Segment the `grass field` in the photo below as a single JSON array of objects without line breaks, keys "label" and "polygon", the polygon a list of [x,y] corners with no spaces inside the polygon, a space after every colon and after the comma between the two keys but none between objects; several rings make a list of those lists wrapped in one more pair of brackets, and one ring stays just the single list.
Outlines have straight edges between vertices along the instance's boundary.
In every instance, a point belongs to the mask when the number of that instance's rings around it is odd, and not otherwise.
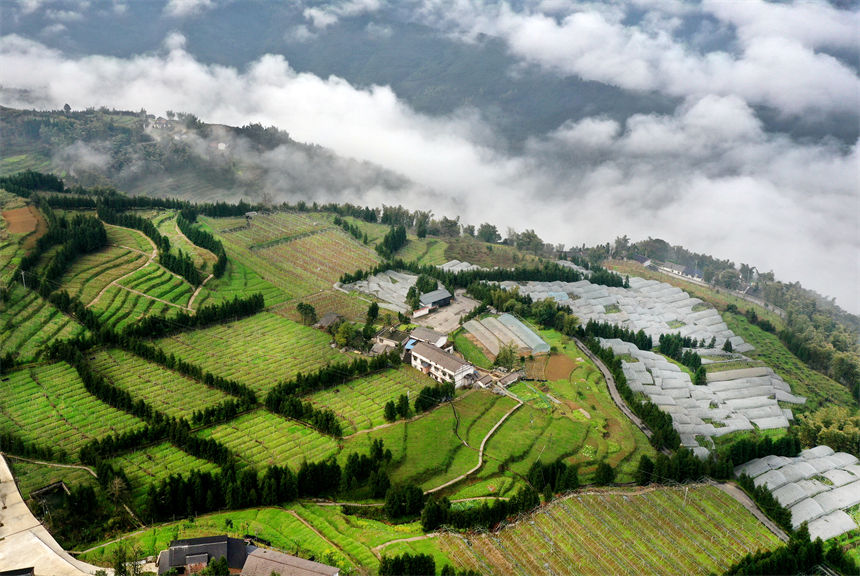
[{"label": "grass field", "polygon": [[19,362],[37,358],[42,348],[58,339],[72,338],[85,332],[85,328],[70,317],[64,314],[36,293],[17,283],[13,283],[8,302],[0,303],[0,353],[17,353]]},{"label": "grass field", "polygon": [[314,462],[322,460],[336,453],[338,448],[335,440],[319,433],[307,426],[260,409],[223,424],[197,432],[200,437],[214,438],[228,447],[242,460],[259,468],[264,468],[270,465],[288,465],[296,473],[303,460]]},{"label": "grass field", "polygon": [[435,381],[409,366],[401,367],[351,381],[345,384],[312,394],[306,399],[321,408],[330,408],[341,417],[345,435],[384,424],[384,404],[389,401],[396,401],[400,395],[407,394],[412,404],[423,387],[436,385]]},{"label": "grass field", "polygon": [[195,331],[183,333],[158,341],[164,350],[216,374],[243,382],[262,395],[272,389],[278,382],[289,378],[300,371],[308,372],[332,361],[349,361],[348,357],[329,347],[330,336],[319,330],[304,326],[268,312],[263,313],[235,322]]},{"label": "grass field", "polygon": [[[156,555],[174,539],[226,534],[233,537],[242,537],[248,533],[271,542],[273,547],[291,554],[340,567],[343,573],[355,574],[361,564],[373,574],[378,570],[378,559],[372,549],[402,539],[422,536],[418,522],[396,525],[344,515],[338,507],[329,507],[306,503],[294,503],[284,507],[234,511],[200,516],[195,519],[169,523],[150,528],[125,538],[126,545],[139,547],[142,555]],[[82,555],[84,561],[107,564],[115,544],[111,544]],[[437,549],[432,551],[442,562],[451,563]]]},{"label": "grass field", "polygon": [[486,369],[492,368],[493,364],[491,360],[486,356],[480,347],[467,337],[467,332],[461,329],[454,333],[454,345],[456,350],[469,362],[478,367]]},{"label": "grass field", "polygon": [[539,259],[533,255],[525,253],[512,246],[485,243],[475,238],[467,236],[456,238],[446,239],[447,246],[444,252],[445,261],[455,260],[466,261],[475,265],[489,268],[496,267],[513,267],[535,262]]},{"label": "grass field", "polygon": [[8,461],[11,465],[17,484],[22,496],[26,500],[30,497],[30,493],[57,482],[63,481],[69,489],[75,486],[86,484],[96,487],[97,481],[88,471],[77,468],[65,468],[33,463],[8,457]]},{"label": "grass field", "polygon": [[90,305],[100,292],[112,282],[131,272],[141,268],[146,262],[146,256],[138,252],[115,246],[109,246],[99,251],[76,258],[61,279],[62,287],[72,296],[76,296],[86,304]]},{"label": "grass field", "polygon": [[142,425],[141,420],[101,402],[86,391],[76,371],[66,363],[56,363],[16,371],[3,378],[0,399],[0,428],[14,432],[26,440],[41,446],[61,447],[76,461],[78,450],[89,440],[103,437],[109,434],[126,432]]},{"label": "grass field", "polygon": [[604,491],[576,494],[555,501],[522,521],[491,534],[445,534],[439,538],[438,547],[461,568],[471,568],[483,574],[641,574],[698,574],[721,573],[746,553],[778,547],[778,539],[738,503],[716,487],[701,485],[688,488],[661,488],[645,491]]},{"label": "grass field", "polygon": [[[201,472],[215,472],[219,467],[211,462],[197,458],[166,442],[157,445],[133,452],[124,454],[111,460],[112,465],[122,467],[129,480],[132,498],[138,508],[142,505],[149,486],[162,481],[174,474],[184,476],[195,470]],[[181,510],[179,514],[194,513],[194,510]]]},{"label": "grass field", "polygon": [[190,256],[194,261],[196,267],[207,275],[217,260],[217,257],[209,251],[197,246],[187,239],[178,228],[177,221],[177,213],[174,211],[166,211],[156,215],[152,220],[161,234],[169,239],[171,247],[171,252],[176,253],[181,251]]},{"label": "grass field", "polygon": [[792,392],[807,398],[807,404],[796,407],[800,410],[814,410],[821,406],[833,404],[857,408],[857,400],[852,398],[850,391],[844,386],[824,375],[811,369],[789,351],[776,336],[750,324],[745,317],[730,313],[723,313],[723,318],[732,331],[754,346],[756,350],[746,353],[751,358],[764,361],[791,386]]},{"label": "grass field", "polygon": [[406,245],[394,255],[395,257],[408,261],[417,261],[422,264],[435,265],[440,265],[450,260],[445,254],[448,245],[445,241],[434,238],[427,238],[419,239],[415,237],[410,237]]},{"label": "grass field", "polygon": [[216,389],[210,388],[199,382],[145,360],[125,351],[115,349],[98,351],[90,355],[91,364],[94,369],[120,388],[127,390],[135,399],[141,399],[166,414],[179,418],[188,417],[196,410],[201,410],[227,400],[230,396]]},{"label": "grass field", "polygon": [[503,415],[516,404],[513,400],[484,391],[475,391],[461,395],[453,404],[444,404],[426,415],[411,421],[400,421],[390,426],[345,439],[341,459],[351,452],[366,453],[372,440],[378,438],[392,451],[393,459],[391,478],[393,482],[415,482],[426,490],[442,484],[466,472],[477,464],[481,440]]}]

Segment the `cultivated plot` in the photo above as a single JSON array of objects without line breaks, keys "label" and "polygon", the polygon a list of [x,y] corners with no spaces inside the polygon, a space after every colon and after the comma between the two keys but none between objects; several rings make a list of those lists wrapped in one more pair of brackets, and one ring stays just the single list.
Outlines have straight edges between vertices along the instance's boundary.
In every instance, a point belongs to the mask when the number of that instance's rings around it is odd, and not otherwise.
[{"label": "cultivated plot", "polygon": [[19,361],[35,359],[44,347],[59,339],[73,338],[85,332],[85,328],[70,317],[64,314],[36,293],[26,289],[21,284],[13,283],[7,301],[0,305],[0,353],[4,354],[10,352],[17,355]]},{"label": "cultivated plot", "polygon": [[61,447],[75,459],[80,448],[90,440],[130,431],[144,425],[139,419],[103,403],[87,392],[76,371],[66,363],[61,362],[16,371],[3,378],[0,400],[0,426],[6,431],[13,432],[28,441],[43,447]]}]

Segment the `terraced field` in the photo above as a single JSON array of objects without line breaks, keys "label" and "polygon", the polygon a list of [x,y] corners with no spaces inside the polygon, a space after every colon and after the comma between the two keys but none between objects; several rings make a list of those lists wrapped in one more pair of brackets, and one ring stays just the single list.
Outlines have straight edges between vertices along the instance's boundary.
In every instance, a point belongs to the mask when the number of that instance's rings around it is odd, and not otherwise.
[{"label": "terraced field", "polygon": [[311,395],[307,399],[321,408],[329,408],[336,412],[341,418],[345,435],[377,426],[385,423],[384,414],[384,405],[389,401],[396,401],[400,395],[407,394],[412,403],[423,387],[436,385],[435,381],[409,366],[401,367],[351,381],[347,384],[328,389]]},{"label": "terraced field", "polygon": [[128,391],[137,399],[142,399],[159,410],[177,418],[190,416],[195,410],[201,410],[227,400],[230,396],[216,389],[210,388],[199,382],[145,360],[128,352],[114,349],[97,351],[90,356],[92,367],[114,384]]},{"label": "terraced field", "polygon": [[61,279],[62,286],[70,295],[79,297],[82,302],[91,305],[100,292],[107,287],[110,283],[143,266],[147,260],[147,256],[142,253],[115,246],[109,246],[97,252],[76,258]]},{"label": "terraced field", "polygon": [[175,304],[181,307],[186,307],[194,289],[187,281],[171,273],[164,268],[154,263],[150,263],[119,281],[119,285],[132,290],[143,293],[149,296]]},{"label": "terraced field", "polygon": [[30,497],[30,493],[60,481],[64,482],[70,489],[74,486],[85,484],[96,486],[97,480],[88,471],[78,468],[69,468],[50,466],[42,464],[38,464],[12,458],[8,458],[10,463],[20,491],[25,500]]},{"label": "terraced field", "polygon": [[103,224],[106,230],[109,243],[118,246],[139,251],[147,255],[151,255],[155,247],[153,242],[145,235],[141,231],[108,224]]},{"label": "terraced field", "polygon": [[177,224],[177,213],[174,211],[167,211],[159,214],[151,219],[161,234],[169,239],[171,247],[171,251],[175,253],[179,250],[191,256],[194,261],[196,267],[201,270],[210,271],[217,260],[217,257],[209,251],[197,246],[188,240],[180,231]]},{"label": "terraced field", "polygon": [[0,304],[0,353],[12,352],[19,354],[18,359],[23,361],[37,358],[41,349],[58,339],[72,338],[84,332],[85,328],[50,304],[36,293],[26,289],[21,285],[14,283],[8,301]]},{"label": "terraced field", "polygon": [[167,315],[177,312],[180,308],[137,294],[117,285],[107,287],[98,302],[93,308],[102,322],[117,329],[121,329],[145,316],[152,315]]},{"label": "terraced field", "polygon": [[[350,320],[358,322],[364,322],[370,304],[361,298],[358,292],[346,294],[337,290],[330,289],[303,297],[299,300],[313,306],[319,319],[328,313],[336,313]],[[296,302],[292,301],[272,309],[273,312],[297,322],[301,322],[301,317],[296,308]],[[390,311],[380,310],[380,320]],[[391,313],[395,319],[396,314]]]},{"label": "terraced field", "polygon": [[142,506],[149,486],[161,482],[173,474],[184,476],[195,470],[201,472],[214,472],[219,469],[214,463],[197,458],[166,442],[151,447],[122,455],[111,460],[111,465],[123,467],[131,485],[131,493],[136,506]]},{"label": "terraced field", "polygon": [[224,275],[220,278],[212,278],[203,286],[193,304],[194,309],[206,305],[215,304],[238,297],[243,297],[253,293],[259,293],[263,294],[266,305],[271,306],[282,302],[288,298],[287,294],[272,284],[266,281],[252,269],[238,261],[228,252],[228,264]]},{"label": "terraced field", "polygon": [[393,458],[392,482],[415,482],[426,490],[440,485],[468,471],[477,464],[481,440],[503,415],[516,404],[513,400],[484,391],[475,391],[462,395],[455,403],[442,405],[423,417],[410,421],[401,421],[384,428],[346,438],[340,458],[345,460],[349,452],[366,453],[372,440],[378,438],[382,440],[386,448],[391,449]]},{"label": "terraced field", "polygon": [[441,240],[429,238],[420,239],[416,238],[410,238],[409,243],[396,253],[395,257],[408,261],[416,260],[422,264],[439,265],[446,263],[450,260],[445,254],[448,244]]},{"label": "terraced field", "polygon": [[307,426],[260,409],[223,424],[197,432],[200,437],[216,439],[232,450],[242,460],[259,468],[263,468],[275,464],[282,466],[287,464],[295,473],[305,459],[309,462],[322,460],[336,453],[338,448],[337,443],[330,437],[322,435]]},{"label": "terraced field", "polygon": [[644,491],[601,491],[574,495],[554,502],[519,522],[496,533],[467,535],[443,534],[437,544],[460,568],[470,568],[484,574],[611,574],[698,574],[721,573],[748,552],[776,548],[778,539],[737,502],[714,486],[700,485],[691,487],[661,488]]},{"label": "terraced field", "polygon": [[0,399],[0,428],[12,431],[29,441],[41,446],[62,447],[75,461],[79,449],[89,440],[103,437],[109,434],[129,431],[143,425],[139,419],[101,402],[86,391],[76,371],[66,363],[56,363],[16,371],[3,378]]},{"label": "terraced field", "polygon": [[213,373],[245,383],[263,397],[279,381],[289,378],[300,371],[307,372],[333,361],[349,361],[348,357],[329,347],[330,336],[319,330],[304,326],[274,314],[264,312],[251,317],[235,322],[195,331],[182,333],[159,341],[159,345],[168,353],[172,353]]}]

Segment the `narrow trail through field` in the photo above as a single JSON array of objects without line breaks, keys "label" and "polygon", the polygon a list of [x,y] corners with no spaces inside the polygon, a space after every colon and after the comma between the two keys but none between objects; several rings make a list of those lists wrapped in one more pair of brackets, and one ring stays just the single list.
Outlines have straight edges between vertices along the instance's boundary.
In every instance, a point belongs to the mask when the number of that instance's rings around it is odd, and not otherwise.
[{"label": "narrow trail through field", "polygon": [[[617,406],[629,419],[636,426],[650,439],[653,434],[646,424],[636,415],[631,410],[619,393],[613,376],[605,364],[584,345],[584,343],[577,338],[572,338],[580,349],[598,368],[601,372],[606,382],[612,399]],[[668,456],[671,456],[671,451],[664,447],[659,450]]]},{"label": "narrow trail through field", "polygon": [[399,543],[418,541],[437,537],[439,534],[435,532],[431,532],[423,535],[393,540],[383,543],[370,549],[378,557],[380,557],[380,551],[388,546]]},{"label": "narrow trail through field", "polygon": [[425,491],[425,494],[431,494],[448,487],[464,479],[477,471],[483,466],[484,454],[486,444],[495,432],[505,421],[509,417],[524,404],[520,402],[503,415],[500,419],[488,432],[482,441],[479,451],[479,457],[477,465],[467,472],[437,487]]},{"label": "narrow trail through field", "polygon": [[209,274],[203,281],[195,290],[188,302],[187,309],[192,309],[192,305],[194,301],[204,286],[208,281],[214,277],[214,274]]},{"label": "narrow trail through field", "polygon": [[[134,229],[115,225],[104,224],[110,226],[134,232],[140,234],[149,242],[152,247],[152,252],[147,255],[147,259],[142,265],[114,280],[104,287],[87,306],[88,308],[94,306],[111,286],[118,285],[118,282],[130,276],[143,268],[153,262],[158,253],[157,246],[153,240],[147,236]],[[117,246],[146,255],[146,253],[139,250],[122,245]]]}]

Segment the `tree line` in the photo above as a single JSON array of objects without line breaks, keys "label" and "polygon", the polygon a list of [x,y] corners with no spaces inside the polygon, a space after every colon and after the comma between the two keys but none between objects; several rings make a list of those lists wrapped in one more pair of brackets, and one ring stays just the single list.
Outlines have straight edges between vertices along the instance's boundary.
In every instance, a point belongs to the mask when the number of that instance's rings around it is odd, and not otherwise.
[{"label": "tree line", "polygon": [[194,313],[180,311],[168,317],[150,315],[142,318],[136,323],[126,327],[123,332],[128,337],[157,338],[181,331],[200,328],[213,324],[245,317],[252,316],[265,308],[264,296],[260,293],[254,293],[242,298],[237,296],[230,300],[204,306],[200,308]]},{"label": "tree line", "polygon": [[335,215],[333,222],[335,225],[340,227],[356,239],[364,244],[368,244],[368,236],[357,225],[353,224],[337,215]]},{"label": "tree line", "polygon": [[198,286],[203,282],[203,277],[197,269],[192,258],[184,252],[178,249],[176,254],[172,253],[169,239],[165,236],[161,235],[156,226],[149,220],[133,214],[119,213],[104,205],[99,204],[97,209],[98,217],[106,223],[135,229],[142,232],[155,242],[158,248],[159,256],[159,263],[168,270],[184,278],[192,285]]},{"label": "tree line", "polygon": [[397,226],[392,226],[382,239],[379,244],[376,245],[375,250],[384,258],[390,258],[407,243],[407,237],[406,228],[402,225]]},{"label": "tree line", "polygon": [[181,232],[194,244],[210,251],[218,258],[212,269],[212,273],[215,278],[220,278],[226,269],[228,259],[223,244],[207,231],[201,229],[194,225],[194,220],[186,217],[194,216],[196,219],[196,212],[189,209],[184,209],[177,218],[177,225]]}]

